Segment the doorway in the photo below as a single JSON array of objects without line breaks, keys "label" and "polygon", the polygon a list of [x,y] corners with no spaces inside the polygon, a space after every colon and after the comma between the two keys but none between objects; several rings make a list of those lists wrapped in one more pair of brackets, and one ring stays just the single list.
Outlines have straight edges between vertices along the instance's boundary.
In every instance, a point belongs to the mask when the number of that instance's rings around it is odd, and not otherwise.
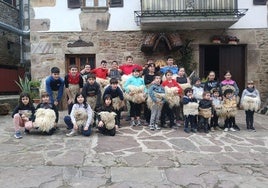
[{"label": "doorway", "polygon": [[246,45],[200,45],[200,54],[199,73],[201,78],[206,78],[208,74],[210,71],[214,71],[216,74],[216,78],[220,81],[224,80],[224,75],[227,70],[229,70],[230,71],[232,75],[232,79],[236,81],[240,91],[240,96],[245,86],[246,54]]}]

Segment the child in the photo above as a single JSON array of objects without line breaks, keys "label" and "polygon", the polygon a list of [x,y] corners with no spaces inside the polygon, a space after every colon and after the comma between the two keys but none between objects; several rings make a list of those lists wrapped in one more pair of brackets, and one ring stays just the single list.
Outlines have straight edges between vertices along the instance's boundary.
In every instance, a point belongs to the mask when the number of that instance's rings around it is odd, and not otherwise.
[{"label": "child", "polygon": [[105,88],[103,95],[105,97],[106,95],[110,95],[112,98],[112,104],[116,114],[117,114],[117,119],[116,117],[117,122],[115,123],[119,126],[117,127],[121,127],[120,121],[122,108],[124,105],[124,97],[123,92],[119,86],[118,88],[118,80],[115,78],[111,78],[109,86]]},{"label": "child", "polygon": [[122,70],[120,70],[118,66],[118,62],[117,61],[113,61],[111,66],[112,66],[108,71],[108,77],[110,78],[114,78],[118,80],[119,82],[121,79],[121,74]]},{"label": "child", "polygon": [[[230,78],[232,78],[231,72],[230,74],[230,71],[226,71],[224,75],[225,80],[223,80],[220,84],[220,94],[222,95],[226,89],[232,89],[233,91],[234,98],[237,100],[237,104],[239,100],[239,98],[238,93],[239,95],[239,89],[236,82]],[[233,126],[234,129],[239,131],[241,129],[236,125],[235,121],[235,117],[232,117],[233,121],[232,121],[234,125]]]},{"label": "child", "polygon": [[27,93],[22,92],[20,95],[18,104],[13,111],[12,115],[15,132],[14,136],[17,140],[18,139],[22,138],[21,131],[20,132],[21,127],[23,127],[25,128],[25,132],[29,132],[29,130],[33,127],[32,123],[33,117],[34,119],[35,108],[32,103],[32,101],[29,94]]},{"label": "child", "polygon": [[68,114],[70,114],[72,107],[72,106],[74,102],[74,98],[77,93],[82,91],[83,85],[83,79],[79,72],[78,71],[78,67],[75,65],[70,65],[69,68],[69,72],[65,77],[65,81],[64,79],[65,85],[65,89],[68,99]]},{"label": "child", "polygon": [[89,74],[87,77],[87,83],[83,86],[82,93],[84,97],[85,95],[87,102],[94,111],[96,109],[94,108],[100,107],[101,101],[101,91],[100,86],[96,81],[96,76],[93,74]]},{"label": "child", "polygon": [[193,94],[194,98],[196,98],[198,102],[203,99],[203,94],[204,90],[202,86],[201,87],[201,83],[200,78],[193,78],[193,85],[192,90],[193,88]]},{"label": "child", "polygon": [[149,92],[148,93],[150,98],[148,99],[147,100],[148,104],[151,99],[152,103],[147,105],[150,106],[151,112],[150,122],[149,126],[151,130],[155,130],[155,129],[159,130],[162,129],[158,126],[160,118],[161,112],[162,106],[163,108],[165,90],[161,84],[161,78],[160,74],[156,74],[158,75],[155,75],[153,83],[149,88]]},{"label": "child", "polygon": [[199,102],[199,124],[198,129],[200,130],[203,126],[204,128],[204,132],[207,133],[208,133],[209,128],[208,119],[211,118],[212,114],[212,101],[210,99],[210,92],[206,91],[204,91],[202,97],[203,95],[203,100],[202,98]]},{"label": "child", "polygon": [[[98,109],[98,113],[99,115],[97,117],[98,121],[97,125],[98,129],[102,134],[107,135],[114,136],[116,133],[116,128],[118,127],[117,123],[118,121],[118,117],[117,117],[113,107],[112,100],[112,96],[108,94],[104,96],[103,101],[104,101],[102,106]],[[103,116],[102,114],[103,112]]]},{"label": "child", "polygon": [[126,59],[126,63],[119,66],[119,68],[122,72],[122,74],[126,75],[130,75],[133,71],[135,69],[139,69],[137,70],[142,71],[143,67],[137,64],[134,64],[133,59],[133,57],[131,56],[127,56]]},{"label": "child", "polygon": [[223,115],[225,116],[224,131],[225,132],[229,131],[235,132],[234,125],[235,116],[237,111],[237,107],[236,98],[234,94],[232,89],[226,89],[224,92],[223,103],[223,107],[222,112],[223,110]]},{"label": "child", "polygon": [[[147,71],[144,71],[144,82],[145,84],[147,89],[149,89],[150,86],[153,81],[156,74],[155,71],[155,64],[153,63],[149,63],[147,69]],[[144,116],[147,124],[151,123],[150,122],[151,111],[150,110],[148,107],[147,103],[145,103],[144,108]]]},{"label": "child", "polygon": [[92,110],[90,106],[86,101],[85,95],[84,97],[81,92],[75,95],[75,102],[73,106],[71,111],[70,116],[65,116],[64,119],[65,124],[66,122],[67,128],[67,129],[71,129],[71,132],[66,134],[66,136],[72,136],[76,135],[77,131],[81,131],[81,133],[85,136],[90,136],[91,132],[91,128],[90,124],[92,120],[92,114],[93,114]]},{"label": "child", "polygon": [[[180,101],[166,101],[163,106],[161,114],[161,126],[164,127],[165,127],[165,123],[166,115],[168,115],[170,122],[169,127],[172,128],[177,128],[176,124],[175,126],[174,118],[175,120],[174,115],[173,108],[174,106],[171,107],[170,103],[175,103]],[[176,80],[172,79],[173,74],[171,70],[167,70],[165,75],[166,79],[166,80],[162,82],[162,86],[165,87],[172,88],[176,87],[177,89],[177,93],[174,95],[181,95],[182,91],[182,89],[178,83],[177,84]]]},{"label": "child", "polygon": [[211,100],[212,98],[213,111],[213,115],[210,122],[210,129],[213,133],[216,130],[221,130],[218,123],[219,116],[221,112],[221,110],[222,106],[221,108],[222,99],[219,94],[219,90],[215,88],[213,90],[212,88]]},{"label": "child", "polygon": [[101,62],[101,67],[96,68],[92,70],[91,69],[91,73],[95,74],[97,78],[106,79],[108,74],[107,61],[103,60]]},{"label": "child", "polygon": [[[135,125],[141,126],[140,116],[141,114],[141,103],[145,102],[146,89],[145,86],[144,81],[140,76],[140,70],[136,68],[131,72],[133,72],[131,77],[127,79],[123,87],[127,95],[127,99],[128,99],[130,104],[130,108],[131,126],[137,126]],[[135,123],[135,119],[136,117],[136,121]]]},{"label": "child", "polygon": [[208,91],[212,93],[213,91],[213,89],[219,89],[219,83],[216,79],[215,81],[215,73],[214,71],[210,71],[207,78],[209,79],[205,82],[204,87],[204,91]]},{"label": "child", "polygon": [[81,70],[80,73],[83,79],[85,85],[87,76],[89,73],[90,75],[91,67],[89,64],[87,64],[83,67],[85,68]]},{"label": "child", "polygon": [[[182,100],[184,117],[184,130],[186,133],[190,133],[191,130],[194,134],[195,133],[197,132],[196,117],[198,113],[198,105],[197,101],[193,96],[193,92],[192,88],[186,88],[184,91],[185,95],[184,95]],[[191,127],[191,129],[189,129],[189,128],[189,123]]]},{"label": "child", "polygon": [[49,76],[46,80],[46,91],[49,95],[50,101],[52,103],[56,106],[58,106],[58,105],[61,100],[63,95],[64,85],[64,81],[63,79],[59,77],[60,69],[58,67],[55,67],[51,68],[51,76]]},{"label": "child", "polygon": [[[59,117],[58,109],[57,108],[54,104],[50,103],[50,101],[49,96],[47,92],[43,92],[41,95],[41,103],[39,103],[36,107],[36,115],[38,115],[39,109],[50,109],[54,111],[54,117],[55,119],[54,123],[53,120],[49,119],[48,118],[49,122],[44,122],[44,119],[41,119],[42,123],[45,127],[46,125],[48,126],[47,130],[49,131],[45,132],[47,131],[43,131],[49,135],[52,135],[56,129]],[[39,124],[35,122],[37,120],[38,123],[38,116],[37,118],[35,115],[34,124],[35,127],[40,127],[40,125]],[[44,116],[46,112],[45,111],[40,115]],[[50,117],[50,112],[48,112],[47,115],[47,117]],[[40,117],[43,118],[45,117]]]},{"label": "child", "polygon": [[247,130],[251,130],[255,132],[256,131],[254,125],[253,127],[254,117],[254,111],[257,111],[260,107],[261,102],[260,99],[259,91],[255,88],[254,83],[252,80],[249,80],[247,84],[247,88],[243,90],[241,100],[241,104],[245,111],[246,116],[246,120]]}]

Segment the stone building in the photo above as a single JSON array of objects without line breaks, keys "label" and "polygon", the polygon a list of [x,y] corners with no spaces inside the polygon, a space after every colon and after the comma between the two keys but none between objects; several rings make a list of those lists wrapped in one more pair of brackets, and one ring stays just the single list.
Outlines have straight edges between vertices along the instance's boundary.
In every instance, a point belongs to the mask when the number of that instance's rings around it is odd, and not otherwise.
[{"label": "stone building", "polygon": [[[88,63],[93,67],[97,67],[102,59],[109,61],[116,60],[123,64],[125,56],[132,55],[136,63],[143,64],[149,57],[155,60],[164,59],[170,55],[174,56],[179,66],[191,64],[191,68],[199,77],[204,78],[210,70],[214,70],[221,81],[225,71],[230,69],[233,74],[233,79],[237,81],[241,91],[245,86],[246,80],[251,79],[255,81],[264,101],[268,96],[268,41],[267,4],[266,0],[214,0],[210,1],[200,0],[193,1],[187,0],[156,1],[150,0],[81,0],[51,0],[47,1],[37,0],[31,0],[30,8],[31,22],[31,72],[33,78],[41,79],[50,74],[50,67],[57,66],[61,69],[62,78],[66,73],[68,65],[75,64],[81,67]],[[190,50],[190,57],[184,60],[182,49]]]},{"label": "stone building", "polygon": [[[17,93],[19,90],[14,81],[14,80],[18,80],[18,75],[24,76],[23,75],[26,66],[27,68],[30,64],[30,51],[29,38],[30,34],[29,29],[29,4],[27,0],[21,1],[17,0],[1,0],[0,3],[0,47],[0,78],[1,82],[0,87],[0,94],[13,93]],[[28,69],[30,73],[29,67]]]}]

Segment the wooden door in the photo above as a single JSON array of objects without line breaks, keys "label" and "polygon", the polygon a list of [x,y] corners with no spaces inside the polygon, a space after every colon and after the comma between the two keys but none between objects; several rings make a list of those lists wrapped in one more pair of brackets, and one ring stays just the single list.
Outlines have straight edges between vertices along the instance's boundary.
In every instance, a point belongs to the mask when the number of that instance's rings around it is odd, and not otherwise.
[{"label": "wooden door", "polygon": [[216,72],[216,76],[220,82],[224,79],[224,75],[227,70],[229,70],[230,71],[232,75],[232,79],[236,81],[240,90],[240,95],[245,86],[245,79],[246,57],[246,45],[200,45],[200,54],[199,73],[200,77],[205,78],[211,70]]}]

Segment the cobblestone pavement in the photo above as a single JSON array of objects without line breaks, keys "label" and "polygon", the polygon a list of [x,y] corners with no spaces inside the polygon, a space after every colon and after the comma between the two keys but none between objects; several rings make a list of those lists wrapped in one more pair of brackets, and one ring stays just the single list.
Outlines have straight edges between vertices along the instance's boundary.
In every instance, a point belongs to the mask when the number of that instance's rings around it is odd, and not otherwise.
[{"label": "cobblestone pavement", "polygon": [[228,132],[218,131],[207,134],[203,133],[191,134],[184,133],[182,127],[176,130],[164,129],[157,131],[150,131],[147,126],[139,127],[129,127],[127,122],[123,121],[123,126],[114,137],[100,135],[95,128],[91,137],[84,137],[80,135],[73,137],[65,137],[67,131],[61,119],[67,112],[61,111],[60,129],[52,136],[41,135],[36,131],[26,135],[21,139],[15,140],[11,116],[0,116],[0,150],[0,187],[7,188],[29,187],[33,188],[76,187],[88,187],[93,188],[98,187],[121,188],[147,188],[156,187],[165,188],[174,187],[215,188],[220,187],[251,188],[255,187],[264,188],[268,187],[268,117],[255,113],[255,126],[258,132],[248,132],[245,128],[245,120],[244,111],[239,111],[236,120],[242,131],[234,132]]}]

